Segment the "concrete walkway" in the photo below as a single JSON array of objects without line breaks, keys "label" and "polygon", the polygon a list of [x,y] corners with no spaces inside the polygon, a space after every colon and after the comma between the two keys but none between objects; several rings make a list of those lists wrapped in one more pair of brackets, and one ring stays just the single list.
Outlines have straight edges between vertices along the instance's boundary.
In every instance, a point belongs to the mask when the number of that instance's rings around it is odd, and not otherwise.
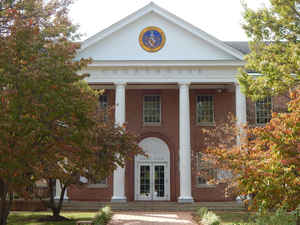
[{"label": "concrete walkway", "polygon": [[187,212],[178,212],[176,213],[168,212],[122,212],[116,213],[115,213],[112,220],[111,225],[186,225],[196,225],[196,223],[192,220],[192,216],[191,213]]}]

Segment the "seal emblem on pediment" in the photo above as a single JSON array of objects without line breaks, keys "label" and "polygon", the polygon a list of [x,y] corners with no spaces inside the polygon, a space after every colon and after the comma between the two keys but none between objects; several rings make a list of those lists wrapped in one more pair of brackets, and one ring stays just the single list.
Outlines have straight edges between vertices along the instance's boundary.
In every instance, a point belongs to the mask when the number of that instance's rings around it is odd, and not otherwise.
[{"label": "seal emblem on pediment", "polygon": [[150,27],[144,28],[141,32],[139,36],[139,41],[140,45],[145,51],[152,52],[156,52],[163,48],[164,45],[166,40],[164,32],[160,28],[152,26]]}]

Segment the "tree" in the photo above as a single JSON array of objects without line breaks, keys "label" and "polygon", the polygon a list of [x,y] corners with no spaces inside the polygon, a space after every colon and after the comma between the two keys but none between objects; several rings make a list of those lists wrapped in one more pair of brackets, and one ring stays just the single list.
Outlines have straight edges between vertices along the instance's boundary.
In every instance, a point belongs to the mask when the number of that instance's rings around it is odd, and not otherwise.
[{"label": "tree", "polygon": [[[135,154],[142,154],[141,150],[138,146],[138,141],[137,137],[126,130],[125,127],[116,126],[113,120],[110,112],[106,112],[109,115],[105,121],[103,121],[103,115],[97,110],[95,110],[94,114],[91,115],[95,121],[94,126],[92,126],[86,131],[82,148],[86,150],[70,148],[66,155],[64,151],[59,153],[61,160],[54,164],[42,160],[44,170],[41,172],[40,177],[47,181],[48,189],[49,191],[45,201],[41,196],[38,196],[46,206],[52,210],[53,214],[52,218],[47,218],[53,220],[60,220],[64,219],[60,214],[65,194],[66,189],[72,185],[85,185],[80,182],[80,176],[90,179],[88,180],[93,181],[105,178],[111,175],[114,170],[119,166],[124,167],[126,160],[129,160],[133,158]],[[58,202],[54,201],[54,196],[53,187],[57,179],[60,181],[61,189],[61,194]],[[65,146],[68,148],[71,146]]]},{"label": "tree", "polygon": [[46,203],[53,210],[53,219],[62,219],[59,215],[62,202],[62,197],[57,205],[53,200],[52,184],[55,179],[59,179],[62,185],[63,193],[67,186],[78,181],[79,175],[100,176],[106,176],[118,165],[123,165],[125,160],[130,156],[129,152],[136,153],[139,149],[135,137],[122,128],[114,126],[113,122],[103,123],[96,112],[98,93],[92,90],[82,81],[86,75],[78,75],[76,72],[87,66],[90,60],[73,61],[80,46],[72,40],[77,37],[75,28],[68,19],[68,6],[72,4],[70,0],[53,0],[46,3],[42,0],[5,0],[0,3],[0,132],[0,195],[1,199],[0,210],[0,225],[6,224],[14,192],[28,199],[31,193],[28,189],[41,179],[46,179],[50,186],[50,201]]},{"label": "tree", "polygon": [[[286,95],[291,90],[299,86],[300,74],[300,13],[300,0],[270,0],[271,5],[270,8],[265,8],[255,11],[248,8],[245,4],[245,11],[244,16],[245,22],[243,27],[251,40],[250,45],[251,53],[246,56],[246,66],[240,73],[239,82],[242,86],[245,94],[255,100],[268,96],[275,96],[279,94]],[[250,71],[261,74],[261,76],[252,76],[246,73]]]},{"label": "tree", "polygon": [[[236,128],[234,123],[227,123],[207,133],[208,137],[223,137],[223,142],[208,143],[206,151],[206,160],[213,162],[215,167],[224,171],[231,171],[231,176],[225,177],[226,182],[230,182],[230,186],[235,193],[241,195],[252,195],[253,208],[263,207],[269,209],[284,207],[288,207],[289,211],[295,209],[300,203],[300,91],[299,89],[291,94],[291,100],[289,103],[289,113],[274,113],[270,122],[264,127],[248,128],[248,141],[242,145],[230,144],[234,138]],[[227,143],[224,139],[228,140]]]},{"label": "tree", "polygon": [[[75,84],[86,76],[79,76],[76,72],[88,64],[90,60],[73,61],[79,45],[71,41],[76,37],[75,28],[67,18],[68,8],[71,1],[67,0],[62,1],[54,0],[50,1],[46,4],[41,0],[5,0],[0,3],[0,131],[0,196],[1,200],[0,209],[0,225],[5,224],[10,209],[13,193],[22,194],[25,198],[28,194],[27,187],[32,185],[35,181],[40,179],[39,172],[44,168],[41,159],[46,160],[49,164],[59,162],[63,151],[68,152],[70,148],[81,149],[82,143],[81,138],[86,129],[93,125],[94,121],[87,115],[95,109],[82,96],[82,90]],[[69,125],[61,127],[61,123]],[[88,95],[89,99],[95,96]]]}]

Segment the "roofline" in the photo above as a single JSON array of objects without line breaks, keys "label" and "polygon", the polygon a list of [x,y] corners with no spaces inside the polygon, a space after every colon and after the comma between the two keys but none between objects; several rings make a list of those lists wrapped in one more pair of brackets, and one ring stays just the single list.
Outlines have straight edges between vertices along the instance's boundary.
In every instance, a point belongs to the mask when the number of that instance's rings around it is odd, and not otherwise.
[{"label": "roofline", "polygon": [[244,60],[244,54],[219,40],[211,35],[189,23],[180,18],[164,9],[152,2],[149,3],[149,4],[135,12],[126,17],[118,22],[101,31],[87,39],[83,42],[81,48],[78,52],[81,52],[92,45],[101,40],[120,29],[133,22],[145,15],[151,12],[154,12],[160,15],[166,19],[170,22],[175,24],[186,30],[194,35],[203,39],[209,43],[219,48],[235,57],[240,60]]}]

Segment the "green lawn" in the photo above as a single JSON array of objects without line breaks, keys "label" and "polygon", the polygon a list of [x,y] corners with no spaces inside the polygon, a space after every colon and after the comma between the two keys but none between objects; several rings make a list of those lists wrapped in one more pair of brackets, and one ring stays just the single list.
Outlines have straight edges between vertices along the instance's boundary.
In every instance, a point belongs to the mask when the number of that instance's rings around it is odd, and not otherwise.
[{"label": "green lawn", "polygon": [[80,220],[90,220],[94,217],[96,213],[94,212],[88,213],[90,212],[65,212],[61,214],[61,215],[71,219],[71,221],[55,222],[38,222],[38,219],[42,217],[47,215],[51,215],[51,213],[49,212],[12,212],[9,217],[8,220],[8,225],[76,225],[75,221]]},{"label": "green lawn", "polygon": [[[250,225],[250,223],[246,223],[249,221],[250,214],[245,212],[227,212],[213,211],[220,217],[221,221],[221,225],[231,225],[237,223],[243,223],[243,225]],[[197,221],[198,221],[198,219],[195,215],[194,219]]]},{"label": "green lawn", "polygon": [[244,225],[246,225],[249,219],[250,215],[249,213],[241,212],[216,212],[217,215],[221,218],[222,224],[223,225],[230,225],[234,223],[243,222]]}]

